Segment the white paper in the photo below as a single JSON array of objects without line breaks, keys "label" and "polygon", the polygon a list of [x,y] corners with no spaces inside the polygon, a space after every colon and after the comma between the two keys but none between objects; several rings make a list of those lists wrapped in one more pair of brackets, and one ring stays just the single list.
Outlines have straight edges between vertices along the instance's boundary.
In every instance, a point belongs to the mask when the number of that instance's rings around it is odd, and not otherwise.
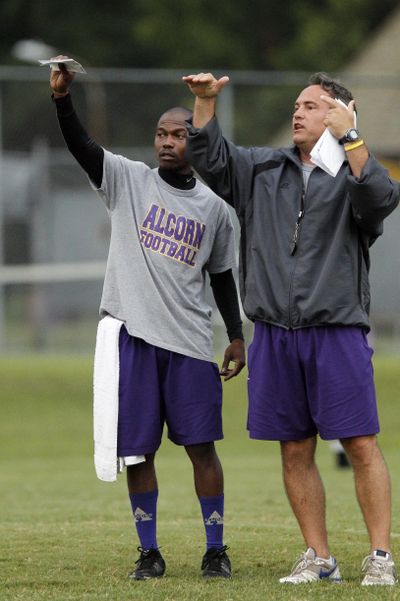
[{"label": "white paper", "polygon": [[311,151],[310,158],[312,162],[333,177],[336,176],[345,158],[345,153],[343,147],[327,128],[326,129]]},{"label": "white paper", "polygon": [[52,59],[44,60],[39,60],[40,66],[49,65],[51,69],[59,71],[59,64],[64,64],[68,71],[77,73],[81,73],[86,74],[85,70],[80,63],[75,60],[67,57],[59,60]]},{"label": "white paper", "polygon": [[[336,176],[346,156],[343,146],[339,142],[337,138],[336,139],[327,127],[326,129],[311,151],[310,158],[313,163],[322,169],[332,177]],[[347,108],[346,104],[338,98],[334,99]],[[354,128],[356,125],[356,114],[354,114]]]}]

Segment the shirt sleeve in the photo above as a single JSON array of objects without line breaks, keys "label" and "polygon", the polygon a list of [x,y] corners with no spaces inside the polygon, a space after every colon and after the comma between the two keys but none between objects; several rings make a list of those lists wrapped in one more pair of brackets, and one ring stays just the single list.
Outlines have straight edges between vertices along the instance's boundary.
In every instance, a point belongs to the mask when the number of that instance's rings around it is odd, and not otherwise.
[{"label": "shirt sleeve", "polygon": [[350,174],[347,180],[347,187],[355,221],[360,229],[372,237],[375,238],[383,233],[383,220],[399,205],[399,183],[390,178],[387,171],[371,154],[359,179]]},{"label": "shirt sleeve", "polygon": [[220,202],[214,241],[207,267],[208,273],[219,273],[235,267],[237,263],[236,257],[235,240],[235,235],[232,220],[228,208],[220,198]]},{"label": "shirt sleeve", "polygon": [[125,160],[122,156],[114,154],[110,151],[104,150],[103,169],[103,174],[100,187],[97,187],[92,181],[91,183],[92,187],[96,190],[109,210],[113,210],[123,190],[125,179]]}]

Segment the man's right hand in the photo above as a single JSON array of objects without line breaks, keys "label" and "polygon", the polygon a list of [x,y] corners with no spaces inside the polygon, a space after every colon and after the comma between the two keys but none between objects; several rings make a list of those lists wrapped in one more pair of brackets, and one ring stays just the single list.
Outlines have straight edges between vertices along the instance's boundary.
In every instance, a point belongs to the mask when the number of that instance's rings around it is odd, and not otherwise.
[{"label": "man's right hand", "polygon": [[51,70],[50,79],[50,86],[54,94],[62,96],[67,94],[69,90],[69,87],[75,77],[75,73],[67,70],[66,66],[62,63],[62,59],[68,58],[64,55],[60,55],[50,60],[58,61],[59,70]]},{"label": "man's right hand", "polygon": [[229,76],[224,76],[217,80],[211,73],[198,73],[200,74],[185,76],[181,79],[186,83],[193,94],[199,98],[213,98],[217,96],[225,85],[229,82]]},{"label": "man's right hand", "polygon": [[217,80],[211,73],[198,73],[200,74],[185,76],[181,78],[188,86],[190,90],[195,96],[195,100],[193,114],[193,126],[196,128],[203,128],[214,116],[218,94],[229,81],[229,76],[224,76]]}]

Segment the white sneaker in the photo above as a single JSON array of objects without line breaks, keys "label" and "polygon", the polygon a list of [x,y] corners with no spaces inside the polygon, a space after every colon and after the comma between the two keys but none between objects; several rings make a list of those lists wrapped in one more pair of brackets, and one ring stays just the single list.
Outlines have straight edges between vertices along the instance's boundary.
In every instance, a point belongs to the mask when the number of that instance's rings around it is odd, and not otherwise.
[{"label": "white sneaker", "polygon": [[317,557],[314,549],[309,547],[299,558],[293,567],[290,575],[280,578],[279,582],[283,583],[298,584],[326,580],[338,583],[342,581],[339,568],[335,558],[331,557],[328,559]]},{"label": "white sneaker", "polygon": [[387,552],[379,550],[374,550],[371,555],[365,557],[362,563],[362,571],[366,573],[361,583],[362,586],[379,585],[393,586],[398,582],[396,570],[391,554]]}]

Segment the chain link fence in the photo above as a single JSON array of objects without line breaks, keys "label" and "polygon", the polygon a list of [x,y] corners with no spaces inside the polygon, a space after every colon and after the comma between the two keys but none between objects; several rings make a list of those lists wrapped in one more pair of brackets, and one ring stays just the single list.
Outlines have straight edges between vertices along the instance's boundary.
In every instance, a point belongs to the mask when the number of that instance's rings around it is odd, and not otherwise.
[{"label": "chain link fence", "polygon": [[[109,238],[108,214],[89,186],[86,176],[65,149],[50,96],[48,68],[0,66],[0,352],[47,351],[86,352],[93,347]],[[192,107],[193,99],[180,77],[190,71],[91,69],[86,76],[77,76],[73,86],[74,103],[82,121],[95,139],[109,149],[155,166],[152,147],[155,125],[160,114],[172,106]],[[273,144],[278,140],[290,144],[290,134],[286,127],[290,120],[293,103],[299,90],[307,84],[308,74],[295,72],[230,72],[231,84],[224,89],[219,102],[218,115],[227,137],[244,146]],[[372,247],[372,317],[376,349],[400,353],[400,213],[399,209],[386,221],[385,236]],[[353,84],[369,91],[372,98],[382,96],[382,81],[373,77],[360,79],[354,75],[341,78],[350,88]],[[394,177],[399,177],[400,148],[384,151],[384,140],[380,139],[379,153]],[[227,340],[218,312],[214,311],[216,353],[221,354]],[[386,84],[388,90],[400,90],[400,81],[388,77]],[[251,338],[252,324],[244,320],[247,339]],[[400,127],[394,113],[392,128]]]}]

